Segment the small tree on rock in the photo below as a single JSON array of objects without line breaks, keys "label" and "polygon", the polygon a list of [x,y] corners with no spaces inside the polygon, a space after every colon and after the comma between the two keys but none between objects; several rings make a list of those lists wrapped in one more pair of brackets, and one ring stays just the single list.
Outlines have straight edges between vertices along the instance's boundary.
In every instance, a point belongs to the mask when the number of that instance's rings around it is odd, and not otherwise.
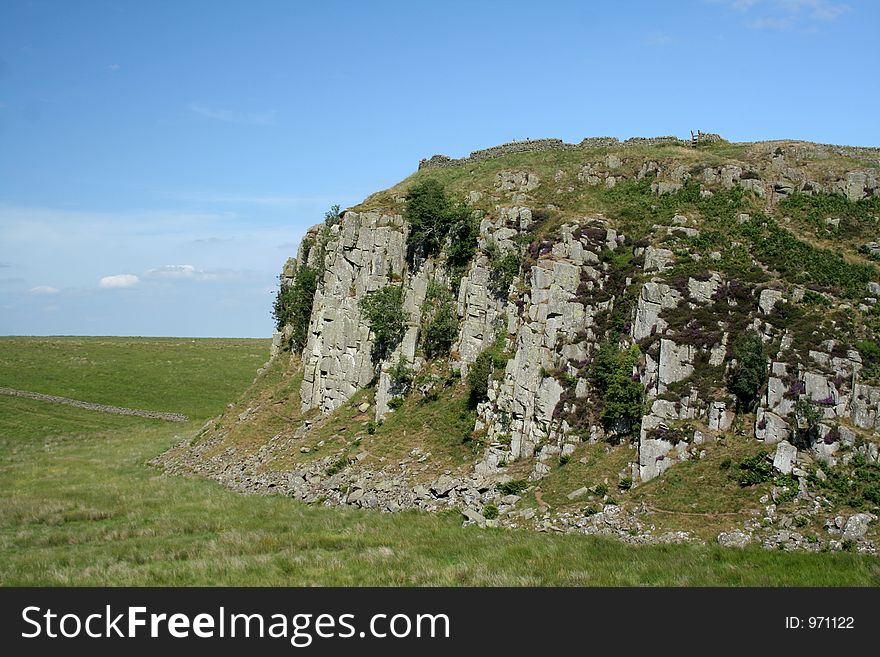
[{"label": "small tree on rock", "polygon": [[739,408],[746,411],[751,411],[756,405],[760,391],[767,381],[767,360],[763,341],[759,335],[752,330],[743,334],[734,345],[733,354],[737,364],[730,371],[728,389],[737,397]]}]

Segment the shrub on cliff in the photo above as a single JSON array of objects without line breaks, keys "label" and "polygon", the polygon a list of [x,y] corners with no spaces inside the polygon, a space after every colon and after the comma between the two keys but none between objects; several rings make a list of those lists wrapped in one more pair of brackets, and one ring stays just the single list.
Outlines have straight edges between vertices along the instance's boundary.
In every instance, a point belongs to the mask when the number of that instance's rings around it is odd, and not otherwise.
[{"label": "shrub on cliff", "polygon": [[461,204],[453,201],[448,197],[443,186],[439,181],[430,178],[412,185],[408,191],[404,216],[410,227],[407,248],[407,259],[412,266],[417,257],[426,257],[439,254],[450,233],[453,238],[449,253],[449,264],[451,268],[464,269],[475,251],[478,232],[478,228],[470,210]]},{"label": "shrub on cliff", "polygon": [[447,355],[458,331],[459,324],[453,296],[446,288],[432,281],[428,286],[425,303],[423,307],[422,328],[422,346],[427,358],[431,358]]},{"label": "shrub on cliff", "polygon": [[461,277],[475,254],[477,247],[479,232],[479,223],[472,215],[472,211],[461,205],[455,205],[451,211],[455,216],[449,234],[449,244],[447,256],[447,265],[454,279]]},{"label": "shrub on cliff", "polygon": [[493,241],[489,241],[486,247],[486,254],[490,262],[490,276],[489,287],[498,298],[507,298],[510,286],[517,275],[519,275],[522,258],[516,250],[503,253],[497,243]]},{"label": "shrub on cliff", "polygon": [[734,345],[733,352],[736,364],[730,372],[728,388],[737,398],[740,409],[749,411],[754,407],[758,399],[758,394],[768,379],[767,366],[767,360],[762,339],[757,333],[750,331],[742,335]]},{"label": "shrub on cliff", "polygon": [[333,226],[341,221],[342,213],[340,206],[337,204],[333,204],[330,208],[324,215],[324,223],[328,228]]},{"label": "shrub on cliff", "polygon": [[364,314],[367,322],[374,335],[373,359],[377,361],[388,357],[400,342],[405,334],[406,328],[403,306],[403,289],[401,285],[389,285],[378,290],[371,292],[361,299],[360,307]]},{"label": "shrub on cliff", "polygon": [[282,278],[273,306],[272,315],[276,323],[276,329],[280,331],[286,326],[291,326],[291,334],[287,346],[293,351],[301,351],[306,343],[314,296],[317,286],[317,271],[313,268],[303,265],[297,269],[293,282],[289,283],[284,282]]},{"label": "shrub on cliff", "polygon": [[603,344],[595,355],[589,370],[590,380],[601,394],[601,406],[600,419],[607,430],[612,429],[621,434],[629,433],[642,417],[644,409],[644,388],[639,380],[633,377],[633,372],[641,357],[641,353],[637,344],[621,351],[617,343],[609,341]]},{"label": "shrub on cliff", "polygon": [[500,374],[504,369],[509,358],[509,354],[504,351],[504,340],[502,335],[492,346],[480,353],[467,372],[467,383],[469,394],[469,405],[473,408],[487,399],[489,380],[496,372]]}]

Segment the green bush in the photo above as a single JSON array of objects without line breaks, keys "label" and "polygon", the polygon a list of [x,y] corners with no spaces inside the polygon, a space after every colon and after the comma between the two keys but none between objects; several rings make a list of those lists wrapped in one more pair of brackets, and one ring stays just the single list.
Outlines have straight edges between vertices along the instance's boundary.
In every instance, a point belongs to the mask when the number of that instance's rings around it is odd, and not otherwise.
[{"label": "green bush", "polygon": [[478,355],[475,361],[469,369],[467,375],[467,382],[469,393],[469,404],[473,408],[487,399],[488,387],[489,379],[493,371],[493,361],[491,353],[485,351]]},{"label": "green bush", "polygon": [[507,482],[497,484],[496,489],[502,496],[511,495],[518,495],[528,488],[529,484],[526,480],[512,480]]},{"label": "green bush", "polygon": [[392,389],[405,391],[408,390],[413,383],[416,374],[414,370],[410,368],[407,360],[400,354],[398,362],[389,372]]},{"label": "green bush", "polygon": [[746,457],[739,462],[732,474],[741,487],[745,487],[764,483],[771,480],[773,475],[773,471],[772,464],[767,460],[768,452],[762,449],[759,453],[751,457]]},{"label": "green bush", "polygon": [[388,407],[393,410],[396,410],[403,406],[405,399],[401,396],[396,396],[391,398],[388,402]]},{"label": "green bush", "polygon": [[403,289],[401,285],[389,285],[378,290],[371,292],[361,299],[360,307],[374,335],[373,360],[377,361],[388,357],[400,342],[405,334],[406,328],[403,309]]},{"label": "green bush", "polygon": [[422,347],[428,359],[448,355],[451,346],[457,335],[459,326],[458,317],[454,298],[448,290],[435,282],[430,282],[428,288],[426,301],[423,306],[422,329]]},{"label": "green bush", "polygon": [[342,456],[331,464],[327,469],[325,473],[329,476],[332,476],[343,470],[348,464],[348,460],[346,456]]},{"label": "green bush", "polygon": [[285,283],[282,277],[273,306],[272,315],[275,320],[277,330],[283,330],[285,326],[290,326],[292,330],[288,346],[294,351],[298,352],[303,349],[307,340],[309,325],[315,292],[317,288],[317,270],[301,264],[297,269],[292,283]]},{"label": "green bush", "polygon": [[561,455],[559,458],[559,464],[560,466],[564,466],[571,462],[571,456],[569,455]]},{"label": "green bush", "polygon": [[819,408],[817,404],[807,397],[802,397],[797,400],[794,406],[794,413],[799,425],[806,425],[803,427],[798,427],[795,437],[796,445],[800,448],[804,448],[811,447],[815,442],[818,436],[819,424],[824,415],[823,411]]},{"label": "green bush", "polygon": [[438,254],[442,248],[448,236],[452,234],[454,238],[450,251],[448,265],[457,270],[463,270],[475,252],[478,230],[471,211],[460,203],[454,202],[447,197],[444,187],[439,181],[430,178],[413,185],[409,188],[404,216],[410,227],[407,245],[407,257],[410,264],[414,264],[417,256],[425,257]]},{"label": "green bush", "polygon": [[497,506],[491,503],[484,506],[482,515],[485,519],[490,520],[497,518],[499,515],[499,510]]},{"label": "green bush", "polygon": [[815,305],[829,307],[831,306],[831,302],[823,295],[813,290],[805,290],[801,302],[805,305]]},{"label": "green bush", "polygon": [[876,510],[880,508],[880,463],[868,463],[861,454],[856,454],[848,464],[840,464],[833,468],[825,469],[826,477],[819,479],[814,471],[809,477],[809,483],[818,489],[822,489],[826,497],[832,498],[837,505],[844,505],[857,509],[867,506]]},{"label": "green bush", "polygon": [[747,331],[734,343],[733,354],[737,362],[735,366],[730,370],[728,388],[737,398],[741,410],[751,411],[757,402],[759,393],[768,379],[767,359],[763,342],[760,336],[752,331]]},{"label": "green bush", "polygon": [[[862,378],[867,379],[877,378],[880,374],[880,346],[875,340],[863,340],[856,343],[856,347],[862,359],[863,365],[863,369],[860,374]],[[880,306],[879,303],[875,308]]]},{"label": "green bush", "polygon": [[325,226],[330,227],[340,222],[342,217],[342,212],[340,207],[338,204],[334,204],[324,215],[324,220]]},{"label": "green bush", "polygon": [[590,366],[589,378],[601,395],[601,407],[600,418],[606,429],[616,429],[619,433],[626,434],[641,420],[644,408],[644,388],[639,380],[633,377],[633,371],[640,361],[641,354],[637,344],[622,351],[616,342],[606,341],[598,350]]},{"label": "green bush", "polygon": [[472,212],[464,206],[454,206],[451,212],[455,215],[449,233],[449,246],[447,254],[447,265],[453,280],[460,278],[464,273],[476,252],[479,234],[479,222],[472,216]]},{"label": "green bush", "polygon": [[490,240],[487,244],[485,251],[490,263],[490,270],[489,285],[492,292],[499,298],[506,298],[514,278],[519,275],[522,260],[520,254],[516,251],[509,251],[503,254],[496,242]]},{"label": "green bush", "polygon": [[466,381],[469,393],[469,405],[473,408],[487,399],[489,381],[494,373],[504,371],[509,355],[503,351],[503,335],[500,335],[498,340],[489,348],[480,353],[469,369]]},{"label": "green bush", "polygon": [[618,489],[622,491],[626,491],[632,489],[633,482],[631,478],[625,477],[618,482]]},{"label": "green bush", "polygon": [[599,497],[604,497],[608,492],[608,487],[605,483],[601,483],[594,486],[591,490],[593,494]]}]

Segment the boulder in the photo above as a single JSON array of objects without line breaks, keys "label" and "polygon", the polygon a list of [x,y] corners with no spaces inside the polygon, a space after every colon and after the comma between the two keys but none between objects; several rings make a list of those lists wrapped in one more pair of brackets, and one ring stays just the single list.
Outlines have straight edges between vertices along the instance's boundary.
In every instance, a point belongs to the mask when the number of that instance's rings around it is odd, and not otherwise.
[{"label": "boulder", "polygon": [[791,474],[793,468],[793,464],[797,456],[797,448],[795,447],[786,440],[783,440],[778,443],[773,462],[773,467],[784,474]]},{"label": "boulder", "polygon": [[431,486],[431,490],[437,497],[443,497],[449,494],[449,492],[455,488],[457,483],[450,475],[442,474]]},{"label": "boulder", "polygon": [[482,514],[475,510],[470,508],[464,508],[462,514],[466,521],[472,522],[481,528],[486,528],[486,518]]},{"label": "boulder", "polygon": [[845,540],[859,540],[864,539],[870,522],[876,518],[873,514],[863,513],[857,513],[847,519],[843,529],[842,538]]},{"label": "boulder", "polygon": [[751,536],[740,530],[736,530],[729,532],[723,532],[718,535],[717,540],[720,545],[725,547],[744,548],[751,542]]},{"label": "boulder", "polygon": [[783,299],[783,294],[780,290],[766,289],[761,291],[759,299],[759,307],[762,313],[766,314],[770,314],[773,310],[776,304]]}]

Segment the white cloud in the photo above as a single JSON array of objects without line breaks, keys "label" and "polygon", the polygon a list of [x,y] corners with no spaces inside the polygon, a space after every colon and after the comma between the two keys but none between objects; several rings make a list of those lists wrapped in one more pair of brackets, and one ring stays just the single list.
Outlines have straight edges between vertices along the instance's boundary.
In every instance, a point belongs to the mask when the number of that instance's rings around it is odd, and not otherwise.
[{"label": "white cloud", "polygon": [[241,112],[232,110],[211,108],[205,106],[197,103],[191,103],[187,106],[189,110],[203,117],[223,122],[250,125],[271,125],[275,123],[275,116],[276,114],[274,110],[259,112]]},{"label": "white cloud", "polygon": [[104,289],[125,288],[135,286],[140,280],[138,276],[131,274],[116,274],[118,275],[105,276],[100,279],[99,283],[99,287]]},{"label": "white cloud", "polygon": [[203,272],[198,272],[193,265],[185,264],[180,265],[165,265],[161,267],[148,270],[145,274],[146,278],[167,279],[191,279]]},{"label": "white cloud", "polygon": [[50,286],[40,285],[41,286],[36,286],[30,289],[29,293],[33,295],[53,295],[58,293],[60,291],[58,289]]},{"label": "white cloud", "polygon": [[772,29],[787,29],[792,26],[792,19],[788,18],[774,17],[762,17],[749,22],[748,27],[759,30]]},{"label": "white cloud", "polygon": [[113,72],[117,71],[121,69],[121,65],[119,64],[113,63],[115,64],[111,64],[106,67],[109,71]]}]

